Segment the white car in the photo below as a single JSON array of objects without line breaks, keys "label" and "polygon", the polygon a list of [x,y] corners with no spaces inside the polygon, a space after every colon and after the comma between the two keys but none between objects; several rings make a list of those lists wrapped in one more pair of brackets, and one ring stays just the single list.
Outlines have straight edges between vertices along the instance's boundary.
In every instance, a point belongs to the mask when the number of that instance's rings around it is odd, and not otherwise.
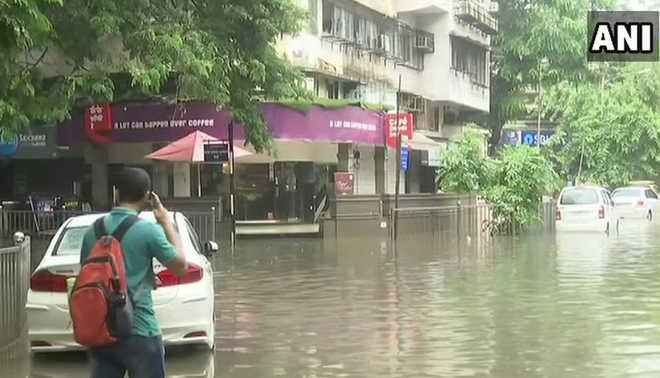
[{"label": "white car", "polygon": [[558,201],[556,217],[556,227],[557,231],[585,231],[610,232],[618,230],[619,222],[614,204],[607,190],[601,187],[595,186],[581,186],[577,187],[568,187],[563,189],[559,197]]},{"label": "white car", "polygon": [[658,212],[660,203],[658,196],[652,189],[643,187],[627,187],[617,189],[612,193],[612,198],[617,208],[619,215],[623,218],[645,219],[652,221],[654,215]]},{"label": "white car", "polygon": [[[202,246],[194,229],[186,217],[180,213],[171,213],[173,221],[181,236],[185,255],[189,265],[186,275],[179,278],[154,259],[154,269],[159,287],[152,292],[155,311],[160,324],[165,345],[199,344],[214,348],[215,329],[214,290],[212,266],[207,257],[218,250],[217,244],[213,242],[206,243]],[[66,278],[79,274],[80,265],[79,261],[83,235],[89,226],[104,213],[75,217],[68,220],[59,228],[50,243],[43,258],[31,278],[26,305],[29,337],[32,352],[53,352],[83,349],[74,340],[68,306]],[[152,212],[141,212],[140,217],[147,221],[155,221]]]}]

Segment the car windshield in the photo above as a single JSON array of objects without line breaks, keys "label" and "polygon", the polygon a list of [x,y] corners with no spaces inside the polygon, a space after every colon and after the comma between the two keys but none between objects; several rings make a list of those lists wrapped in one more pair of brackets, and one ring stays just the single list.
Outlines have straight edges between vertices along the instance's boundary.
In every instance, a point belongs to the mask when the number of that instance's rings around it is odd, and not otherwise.
[{"label": "car windshield", "polygon": [[619,189],[614,192],[612,197],[615,199],[618,198],[629,198],[633,197],[635,198],[640,196],[640,190],[638,189],[631,188],[627,188],[625,189]]},{"label": "car windshield", "polygon": [[560,205],[589,205],[598,203],[598,196],[596,191],[592,189],[572,189],[564,192],[561,198]]},{"label": "car windshield", "polygon": [[79,255],[82,245],[83,238],[86,231],[88,227],[74,227],[70,228],[66,228],[60,238],[55,250],[54,255],[62,256],[73,255]]}]

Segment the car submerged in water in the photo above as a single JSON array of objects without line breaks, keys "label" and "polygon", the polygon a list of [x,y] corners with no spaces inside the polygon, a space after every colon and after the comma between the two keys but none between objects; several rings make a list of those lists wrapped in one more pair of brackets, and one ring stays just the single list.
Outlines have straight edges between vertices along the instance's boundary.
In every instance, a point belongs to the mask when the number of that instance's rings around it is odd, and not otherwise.
[{"label": "car submerged in water", "polygon": [[654,216],[660,211],[660,203],[658,196],[654,190],[648,187],[638,186],[633,186],[616,189],[613,193],[612,197],[620,217],[627,219],[646,219],[651,222]]},{"label": "car submerged in water", "polygon": [[563,188],[557,203],[556,222],[556,230],[559,232],[565,231],[588,232],[602,232],[609,233],[619,229],[619,220],[614,203],[609,193],[605,188],[598,186],[579,186]]},{"label": "car submerged in water", "polygon": [[[216,242],[206,242],[203,247],[191,223],[182,213],[170,213],[174,224],[181,236],[184,252],[189,266],[185,276],[178,277],[155,260],[153,264],[154,272],[158,287],[152,293],[154,308],[161,327],[164,345],[202,344],[211,349],[214,347],[215,333],[214,288],[212,266],[208,259],[218,250]],[[31,277],[26,306],[28,326],[28,334],[32,352],[55,352],[83,349],[73,339],[73,330],[68,305],[67,278],[76,276],[80,269],[79,259],[83,236],[88,228],[97,219],[105,214],[82,215],[69,219],[60,227],[51,241],[40,263]],[[142,212],[139,216],[146,221],[155,221],[153,212]]]}]

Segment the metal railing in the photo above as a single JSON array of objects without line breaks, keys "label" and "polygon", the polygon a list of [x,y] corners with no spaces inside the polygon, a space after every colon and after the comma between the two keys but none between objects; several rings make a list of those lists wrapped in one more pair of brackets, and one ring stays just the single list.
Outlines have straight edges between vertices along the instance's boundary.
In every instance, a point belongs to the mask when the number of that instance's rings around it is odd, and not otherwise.
[{"label": "metal railing", "polygon": [[21,337],[24,330],[26,315],[25,307],[30,275],[30,238],[21,234],[17,234],[14,239],[15,245],[7,248],[0,248],[0,349],[3,349]]},{"label": "metal railing", "polygon": [[[89,214],[81,211],[71,210],[57,210],[45,213],[39,213],[28,210],[9,210],[3,209],[0,205],[0,239],[8,239],[16,232],[22,232],[33,236],[40,239],[47,239],[53,236],[58,228],[69,218],[85,214]],[[186,215],[197,232],[202,242],[209,240],[216,241],[216,210],[213,206],[209,211],[198,211],[171,209],[173,211],[179,211]]]},{"label": "metal railing", "polygon": [[[395,216],[399,227],[390,227],[391,237],[395,239],[394,233],[400,234],[413,233],[445,233],[461,239],[465,237],[474,237],[482,235],[509,234],[516,234],[521,231],[522,227],[514,222],[505,222],[494,215],[494,206],[483,202],[465,206],[459,201],[455,206],[427,207],[414,207],[391,209],[390,214],[390,224],[394,226]],[[538,229],[545,231],[553,231],[555,226],[556,203],[552,202],[543,202],[539,207],[540,222],[532,226],[531,230]]]},{"label": "metal railing", "polygon": [[217,236],[216,232],[217,226],[215,210],[214,208],[210,211],[187,211],[181,212],[186,216],[197,233],[201,242],[203,243],[207,241],[217,241]]},{"label": "metal railing", "polygon": [[14,233],[18,231],[29,234],[38,238],[48,238],[52,237],[57,229],[68,219],[72,217],[84,214],[82,211],[74,210],[55,210],[51,212],[34,212],[30,210],[5,210],[0,205],[0,238],[10,238]]}]

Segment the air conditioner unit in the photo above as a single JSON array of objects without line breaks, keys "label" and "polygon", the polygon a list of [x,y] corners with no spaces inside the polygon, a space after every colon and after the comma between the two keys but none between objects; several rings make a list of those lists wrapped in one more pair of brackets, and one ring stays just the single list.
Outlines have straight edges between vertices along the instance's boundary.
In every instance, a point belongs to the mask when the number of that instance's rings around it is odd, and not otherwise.
[{"label": "air conditioner unit", "polygon": [[429,51],[433,51],[434,49],[434,42],[432,37],[428,35],[418,35],[416,39],[416,48],[422,50]]}]

